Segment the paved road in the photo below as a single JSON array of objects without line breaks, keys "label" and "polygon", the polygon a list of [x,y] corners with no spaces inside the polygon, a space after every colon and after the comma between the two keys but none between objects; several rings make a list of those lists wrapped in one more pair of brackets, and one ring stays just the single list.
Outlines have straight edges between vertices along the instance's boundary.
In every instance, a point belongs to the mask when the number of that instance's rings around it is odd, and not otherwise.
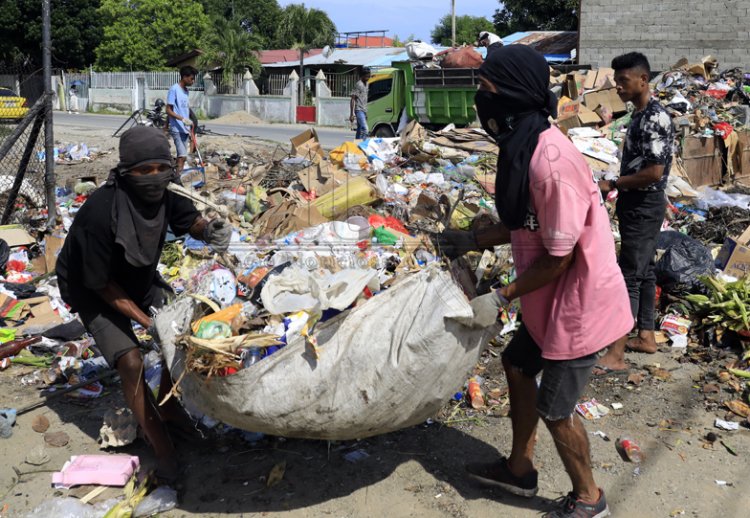
[{"label": "paved road", "polygon": [[[311,127],[307,125],[270,124],[238,125],[232,125],[214,124],[210,121],[201,121],[201,125],[205,125],[206,129],[218,134],[247,136],[287,144],[289,139]],[[54,125],[95,128],[99,128],[114,131],[126,120],[126,116],[91,114],[69,114],[62,112],[54,112]],[[316,128],[322,146],[327,149],[333,149],[346,140],[354,137],[354,132],[346,129],[323,127]]]}]

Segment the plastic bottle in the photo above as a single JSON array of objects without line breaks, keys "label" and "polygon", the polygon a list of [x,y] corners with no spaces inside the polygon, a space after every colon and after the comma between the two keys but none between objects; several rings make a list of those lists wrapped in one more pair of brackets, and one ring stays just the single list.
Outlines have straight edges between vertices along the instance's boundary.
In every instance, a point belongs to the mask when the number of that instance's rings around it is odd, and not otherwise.
[{"label": "plastic bottle", "polygon": [[262,358],[262,353],[260,348],[256,347],[252,347],[245,350],[242,356],[242,362],[243,368],[247,368],[259,362]]},{"label": "plastic bottle", "polygon": [[640,463],[643,459],[643,455],[641,449],[635,442],[635,441],[627,437],[622,437],[617,439],[615,446],[622,457],[634,463]]}]

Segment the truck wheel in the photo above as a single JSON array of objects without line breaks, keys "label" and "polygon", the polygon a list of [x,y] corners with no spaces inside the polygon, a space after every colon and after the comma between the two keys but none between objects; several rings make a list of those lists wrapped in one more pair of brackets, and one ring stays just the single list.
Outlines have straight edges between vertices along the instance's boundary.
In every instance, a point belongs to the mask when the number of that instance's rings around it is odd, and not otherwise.
[{"label": "truck wheel", "polygon": [[378,138],[390,138],[395,137],[395,133],[392,128],[388,125],[379,125],[372,134]]}]

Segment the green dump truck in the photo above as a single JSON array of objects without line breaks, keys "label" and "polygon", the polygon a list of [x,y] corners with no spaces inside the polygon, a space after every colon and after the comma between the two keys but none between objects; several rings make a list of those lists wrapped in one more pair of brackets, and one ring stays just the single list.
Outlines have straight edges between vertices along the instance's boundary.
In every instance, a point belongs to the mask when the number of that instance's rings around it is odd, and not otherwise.
[{"label": "green dump truck", "polygon": [[459,127],[469,125],[476,120],[474,98],[478,85],[478,69],[437,69],[416,67],[409,61],[391,63],[393,67],[374,71],[368,85],[368,125],[372,135],[379,137],[394,137],[404,111],[408,120],[415,120],[427,127],[439,128],[451,123]]}]

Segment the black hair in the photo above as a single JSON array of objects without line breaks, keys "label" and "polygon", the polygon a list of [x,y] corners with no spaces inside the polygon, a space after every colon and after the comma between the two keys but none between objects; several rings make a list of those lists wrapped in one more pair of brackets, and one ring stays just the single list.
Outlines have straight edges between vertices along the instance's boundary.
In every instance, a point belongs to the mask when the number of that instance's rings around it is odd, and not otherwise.
[{"label": "black hair", "polygon": [[180,78],[182,78],[190,76],[197,76],[198,71],[193,67],[188,65],[180,68]]},{"label": "black hair", "polygon": [[640,68],[650,75],[651,71],[649,61],[645,55],[639,52],[633,52],[625,54],[616,57],[612,60],[611,67],[616,71]]},{"label": "black hair", "polygon": [[371,69],[367,67],[363,67],[360,72],[360,78],[362,78],[366,76],[371,75]]}]

